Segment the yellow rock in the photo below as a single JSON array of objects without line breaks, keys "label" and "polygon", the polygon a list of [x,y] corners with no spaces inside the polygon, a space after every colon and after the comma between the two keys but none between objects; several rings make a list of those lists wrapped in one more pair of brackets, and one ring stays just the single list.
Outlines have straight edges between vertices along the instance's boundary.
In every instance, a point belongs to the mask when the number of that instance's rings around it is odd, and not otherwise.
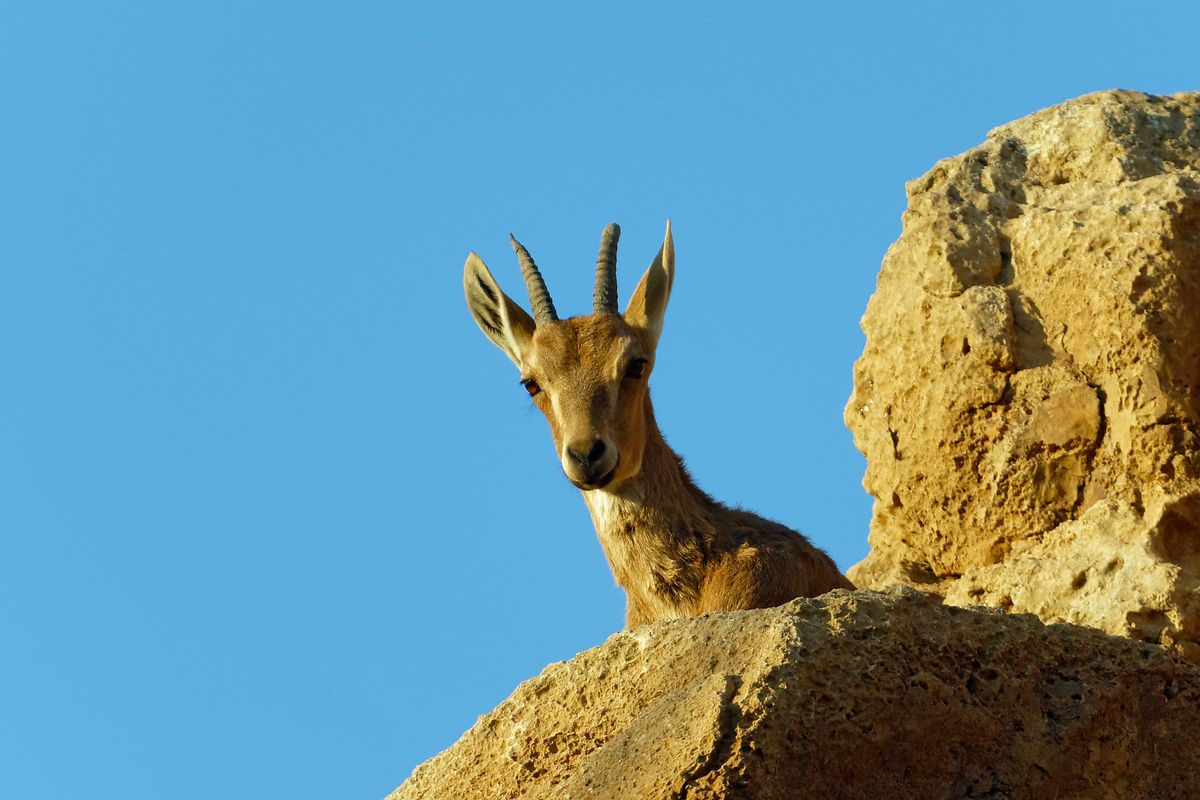
[{"label": "yellow rock", "polygon": [[712,800],[732,798],[850,798],[902,800],[950,797],[1179,798],[1195,796],[1195,765],[1200,763],[1200,670],[1153,646],[1070,625],[1045,626],[1033,616],[948,607],[929,595],[899,587],[886,593],[840,591],[774,608],[663,622],[623,632],[526,682],[447,750],[417,768],[389,800],[585,800]]},{"label": "yellow rock", "polygon": [[[1200,240],[1200,93],[1159,97],[1114,90],[1085,96],[992,130],[983,145],[937,165],[909,186],[903,233],[889,250],[862,323],[867,340],[845,417],[869,463],[863,484],[876,499],[868,557],[849,572],[856,585],[878,588],[900,581],[958,602],[985,602],[1166,644],[1183,653],[1200,653],[1199,571],[1191,559],[1152,548],[1144,558],[1131,557],[1163,525],[1151,502],[1187,509],[1200,492]],[[1200,551],[1200,515],[1188,511],[1171,535],[1184,554]],[[1105,573],[1116,553],[1124,553],[1124,567]],[[1069,585],[1081,574],[1088,582],[1073,591]]]}]

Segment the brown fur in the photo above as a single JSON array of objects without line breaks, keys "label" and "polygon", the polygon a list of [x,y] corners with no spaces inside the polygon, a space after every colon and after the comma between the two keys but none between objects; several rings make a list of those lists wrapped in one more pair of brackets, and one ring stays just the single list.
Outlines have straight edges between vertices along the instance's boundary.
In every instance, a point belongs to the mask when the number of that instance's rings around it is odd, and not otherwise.
[{"label": "brown fur", "polygon": [[802,534],[750,512],[726,506],[699,489],[659,432],[648,395],[644,402],[647,435],[646,450],[639,473],[612,491],[583,493],[614,577],[627,594],[626,627],[672,618],[689,617],[715,611],[771,607],[801,596],[813,596],[838,588],[854,588],[825,553],[812,545]]},{"label": "brown fur", "polygon": [[[582,491],[615,579],[627,594],[626,627],[717,611],[767,607],[838,588],[853,588],[826,553],[813,546],[803,535],[775,522],[715,501],[694,484],[679,458],[663,439],[655,420],[647,384],[675,267],[669,227],[664,247],[639,284],[624,315],[601,313],[538,325],[502,292],[474,253],[468,260],[464,279],[469,305],[482,330],[520,366],[523,380],[535,382],[534,404],[545,414],[565,473]],[[584,453],[599,442],[603,455],[588,467],[571,454]],[[630,364],[645,359],[642,375],[633,375]]]}]

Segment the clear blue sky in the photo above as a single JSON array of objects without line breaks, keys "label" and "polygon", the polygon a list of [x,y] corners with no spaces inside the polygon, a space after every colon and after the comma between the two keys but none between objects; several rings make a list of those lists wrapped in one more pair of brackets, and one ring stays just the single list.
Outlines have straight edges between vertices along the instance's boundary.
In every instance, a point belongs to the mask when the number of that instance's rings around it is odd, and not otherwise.
[{"label": "clear blue sky", "polygon": [[461,299],[462,260],[474,248],[516,297],[522,284],[505,236],[514,231],[542,266],[561,313],[586,313],[600,228],[620,221],[622,303],[673,218],[679,270],[652,386],[661,425],[707,491],[803,529],[845,568],[864,556],[871,503],[859,485],[864,465],[840,419],[863,338],[857,326],[886,246],[898,235],[904,181],[983,140],[988,128],[1085,92],[1118,86],[1160,93],[1200,88],[1199,6],[1113,3],[798,4],[630,3],[65,3],[5,2],[0,20],[0,794],[14,798],[379,798],[541,667],[600,643],[622,625],[622,605],[578,494],[561,476],[544,422],[528,401],[509,362],[475,328]]}]

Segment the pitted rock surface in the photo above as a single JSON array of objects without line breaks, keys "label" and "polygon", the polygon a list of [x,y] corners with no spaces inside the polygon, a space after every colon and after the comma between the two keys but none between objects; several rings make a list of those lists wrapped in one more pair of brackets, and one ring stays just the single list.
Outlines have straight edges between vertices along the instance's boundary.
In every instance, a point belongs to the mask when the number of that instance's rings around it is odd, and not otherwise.
[{"label": "pitted rock surface", "polygon": [[868,557],[849,572],[856,585],[877,588],[900,582],[942,595],[954,603],[986,603],[1172,646],[1188,658],[1200,659],[1200,250],[1200,93],[1160,97],[1117,91],[1088,95],[994,129],[981,146],[938,164],[909,185],[903,232],[888,251],[862,323],[868,341],[856,368],[845,418],[868,462],[864,484],[875,500]]},{"label": "pitted rock surface", "polygon": [[1200,669],[1155,646],[1064,624],[1046,626],[1033,616],[941,605],[935,597],[898,586],[886,593],[837,591],[780,607],[659,623],[616,634],[601,646],[548,668],[475,724],[454,746],[417,768],[389,800],[488,798],[786,799],[979,797],[1000,798],[1181,798],[1193,796],[1200,752]]}]

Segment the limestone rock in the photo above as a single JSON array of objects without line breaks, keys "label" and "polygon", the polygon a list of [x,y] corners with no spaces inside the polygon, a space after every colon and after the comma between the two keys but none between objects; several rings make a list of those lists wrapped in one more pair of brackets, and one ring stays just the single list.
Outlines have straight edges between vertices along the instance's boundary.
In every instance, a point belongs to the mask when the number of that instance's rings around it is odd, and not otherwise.
[{"label": "limestone rock", "polygon": [[601,646],[548,668],[475,724],[454,746],[417,768],[389,800],[484,798],[638,798],[880,798],[980,797],[1160,798],[1193,796],[1200,759],[1200,670],[1155,647],[1071,625],[1044,626],[1035,616],[942,606],[937,599],[904,587],[886,593],[837,591],[780,607],[659,623],[616,634]]},{"label": "limestone rock", "polygon": [[1027,610],[1045,619],[1095,626],[1111,634],[1158,641],[1175,647],[1184,656],[1200,664],[1200,645],[1196,645],[1200,612],[1200,598],[1193,554],[1181,556],[1163,542],[1163,532],[1169,530],[1172,504],[1160,505],[1144,516],[1126,503],[1107,500],[1096,503],[1077,520],[1061,525],[1040,539],[1019,541],[1001,563],[969,570],[948,590],[946,601],[960,605],[982,604]]},{"label": "limestone rock", "polygon": [[[1086,96],[994,129],[980,147],[938,163],[928,174],[909,183],[903,233],[888,251],[862,323],[868,341],[856,368],[846,420],[868,462],[864,484],[875,500],[868,557],[849,572],[856,585],[878,588],[898,581],[943,595],[953,602],[988,602],[1176,646],[1193,657],[1200,652],[1197,554],[1200,550],[1200,201],[1200,93],[1158,97],[1115,90]],[[1104,572],[1116,553],[1134,553],[1121,569]],[[1081,573],[1092,583],[1070,589]]]}]

